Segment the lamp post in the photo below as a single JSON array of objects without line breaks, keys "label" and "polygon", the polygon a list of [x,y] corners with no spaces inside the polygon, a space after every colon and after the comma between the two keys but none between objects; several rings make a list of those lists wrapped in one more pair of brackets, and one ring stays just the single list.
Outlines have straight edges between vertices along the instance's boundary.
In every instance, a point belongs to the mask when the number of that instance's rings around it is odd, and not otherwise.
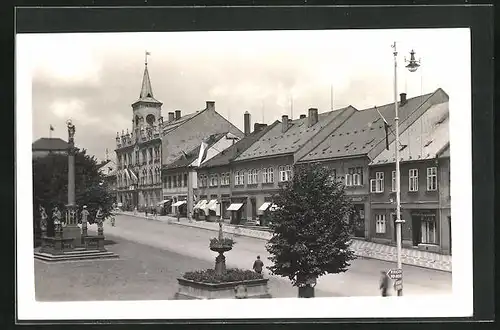
[{"label": "lamp post", "polygon": [[[402,270],[402,225],[405,221],[401,219],[400,181],[400,169],[399,146],[399,133],[398,100],[397,77],[397,54],[396,42],[392,44],[394,60],[394,93],[395,115],[395,133],[396,137],[395,144],[396,182],[396,232],[397,254],[397,268]],[[415,72],[420,65],[415,59],[413,49],[410,53],[411,57],[406,67],[410,72]],[[402,286],[401,285],[397,291],[397,296],[402,296],[403,294]]]}]

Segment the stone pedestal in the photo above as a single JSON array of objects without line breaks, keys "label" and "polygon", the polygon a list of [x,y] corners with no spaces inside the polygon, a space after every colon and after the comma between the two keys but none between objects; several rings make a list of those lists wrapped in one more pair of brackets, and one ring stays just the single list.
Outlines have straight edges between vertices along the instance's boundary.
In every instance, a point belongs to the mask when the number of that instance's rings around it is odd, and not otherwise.
[{"label": "stone pedestal", "polygon": [[73,239],[74,243],[73,242],[74,247],[82,247],[81,233],[81,229],[76,225],[68,225],[65,227],[63,227],[63,233],[62,237],[66,239]]},{"label": "stone pedestal", "polygon": [[242,281],[223,283],[205,283],[197,282],[181,278],[177,279],[179,286],[178,292],[175,294],[174,299],[179,300],[208,299],[245,299],[268,298],[272,298],[268,288],[268,279],[262,279]]}]

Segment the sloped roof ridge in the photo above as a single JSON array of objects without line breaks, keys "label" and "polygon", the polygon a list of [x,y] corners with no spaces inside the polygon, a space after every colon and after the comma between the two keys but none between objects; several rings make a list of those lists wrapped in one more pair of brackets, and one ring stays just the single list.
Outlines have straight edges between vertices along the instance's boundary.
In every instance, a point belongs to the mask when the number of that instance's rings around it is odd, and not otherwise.
[{"label": "sloped roof ridge", "polygon": [[[421,96],[426,97],[404,120],[400,122],[400,124],[409,122],[408,123],[407,127],[402,131],[399,133],[401,134],[411,127],[410,126],[414,123],[414,122],[420,118],[421,117],[414,118],[412,122],[407,121],[408,119],[428,101],[434,96],[438,94],[438,92],[442,92],[446,97],[446,101],[445,102],[448,102],[449,98],[448,94],[441,88],[437,88],[434,92],[426,94],[420,96],[416,96],[407,100],[413,100],[416,98],[423,97]],[[384,138],[375,143],[374,147],[369,150],[367,154],[369,155],[374,149],[378,147],[379,144],[385,141],[385,138]],[[429,108],[436,104],[440,104],[438,103],[432,103],[427,107]],[[375,154],[373,158],[379,156]],[[391,103],[386,104],[390,106]]]},{"label": "sloped roof ridge", "polygon": [[[198,111],[193,114],[194,113],[187,114],[178,119],[179,121],[184,117],[191,115],[192,116],[188,118],[175,127],[171,130],[165,133],[165,135],[168,135],[175,131],[177,129],[181,127],[205,111],[209,109],[207,108],[204,109],[199,111]],[[162,134],[164,130],[170,126],[171,125],[167,125],[162,128]],[[171,123],[174,124],[175,122],[175,121]]]},{"label": "sloped roof ridge", "polygon": [[[244,148],[238,151],[228,159],[228,163],[231,162],[245,151],[251,147],[252,145],[266,134],[280,122],[279,120],[275,120],[274,122],[266,127],[259,131],[254,131],[247,136],[244,137],[238,141],[233,145],[221,152],[201,166],[203,168],[208,168],[213,167],[211,163],[225,156],[227,152],[241,147],[244,143],[248,142],[250,138],[256,138]],[[218,164],[214,166],[219,166]]]},{"label": "sloped roof ridge", "polygon": [[[350,105],[343,108],[338,109],[323,113],[324,114],[330,114],[334,112],[338,112],[338,114],[334,116],[319,130],[302,144],[294,153],[294,154],[298,152],[308,144],[308,142],[315,138],[321,131],[323,129],[324,129],[345,112],[350,108],[357,110],[354,106]],[[316,145],[313,149],[320,145],[320,144],[328,138],[329,134],[325,136],[325,138],[320,141]],[[338,125],[336,129],[339,127],[347,120],[352,116],[352,113],[349,117],[342,121],[342,123]]]}]

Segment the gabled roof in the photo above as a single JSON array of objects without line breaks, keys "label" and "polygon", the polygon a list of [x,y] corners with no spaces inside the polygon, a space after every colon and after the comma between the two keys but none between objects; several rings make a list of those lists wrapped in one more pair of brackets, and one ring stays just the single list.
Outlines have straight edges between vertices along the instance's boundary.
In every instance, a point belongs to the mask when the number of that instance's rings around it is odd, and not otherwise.
[{"label": "gabled roof", "polygon": [[32,143],[32,150],[35,151],[63,151],[67,150],[68,146],[67,142],[59,138],[41,138]]},{"label": "gabled roof", "polygon": [[[387,121],[390,126],[389,134],[392,138],[391,130],[394,130],[394,103],[390,103],[382,106],[379,106],[357,111],[345,122],[336,130],[301,159],[301,161],[313,161],[325,159],[349,157],[366,155],[381,142],[385,140],[385,132],[384,123],[377,110],[378,110]],[[404,105],[399,104],[399,113],[400,125],[405,124],[412,124],[408,121],[414,120],[412,115],[418,110],[424,111],[423,107],[428,107],[432,106],[433,102],[441,102],[443,98],[447,98],[447,96],[440,88],[435,92],[407,99]],[[443,92],[443,94],[433,98],[438,92]]]},{"label": "gabled roof", "polygon": [[[198,111],[193,113],[187,114],[183,116],[176,120],[169,122],[164,122],[162,129],[162,132],[163,136],[170,133],[172,131],[186,122],[194,117],[200,113],[202,111]],[[207,110],[205,109],[206,110],[201,110],[203,111]]]},{"label": "gabled roof", "polygon": [[280,123],[277,119],[275,122],[268,126],[263,128],[259,131],[254,131],[240,140],[211,159],[202,164],[199,168],[210,168],[218,166],[228,165],[230,161],[231,161],[237,157],[246,150],[254,143],[264,135],[270,130]]},{"label": "gabled roof", "polygon": [[319,114],[317,123],[311,127],[308,127],[308,118],[298,119],[290,121],[290,127],[283,134],[281,125],[276,125],[244,152],[240,156],[235,159],[235,161],[247,160],[256,158],[292,154],[299,150],[305,144],[340,114],[348,107],[332,111]]},{"label": "gabled roof", "polygon": [[106,176],[112,176],[116,175],[117,169],[116,163],[112,160],[105,160],[101,165],[98,170],[100,173]]},{"label": "gabled roof", "polygon": [[[419,160],[432,159],[439,156],[440,152],[445,150],[450,141],[449,136],[449,103],[445,102],[431,107],[410,126],[404,132],[400,133],[400,150],[399,154],[401,162]],[[395,140],[390,145],[388,150],[386,149],[373,159],[370,165],[378,165],[395,162]]]},{"label": "gabled roof", "polygon": [[[198,144],[194,149],[192,149],[184,155],[184,154],[179,157],[173,162],[164,166],[163,165],[163,169],[170,169],[187,167],[199,157],[199,155],[201,144],[200,140]],[[226,132],[227,133],[218,133],[210,135],[206,140],[207,144],[207,149],[208,149],[225,136],[230,133]]]}]

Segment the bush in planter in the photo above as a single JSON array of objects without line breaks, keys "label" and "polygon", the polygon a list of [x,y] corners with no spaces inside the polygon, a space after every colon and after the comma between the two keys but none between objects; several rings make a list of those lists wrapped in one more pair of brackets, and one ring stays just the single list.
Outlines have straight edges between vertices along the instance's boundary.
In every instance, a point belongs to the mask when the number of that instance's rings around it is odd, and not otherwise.
[{"label": "bush in planter", "polygon": [[234,268],[232,269],[227,269],[225,273],[218,275],[214,269],[210,269],[198,271],[188,272],[183,275],[183,278],[189,280],[197,282],[206,283],[223,283],[243,281],[263,279],[263,275],[250,270],[243,270]]},{"label": "bush in planter", "polygon": [[228,247],[232,247],[235,243],[235,241],[233,239],[224,237],[225,238],[219,239],[221,238],[214,238],[210,239],[210,247],[222,247],[220,246]]}]

